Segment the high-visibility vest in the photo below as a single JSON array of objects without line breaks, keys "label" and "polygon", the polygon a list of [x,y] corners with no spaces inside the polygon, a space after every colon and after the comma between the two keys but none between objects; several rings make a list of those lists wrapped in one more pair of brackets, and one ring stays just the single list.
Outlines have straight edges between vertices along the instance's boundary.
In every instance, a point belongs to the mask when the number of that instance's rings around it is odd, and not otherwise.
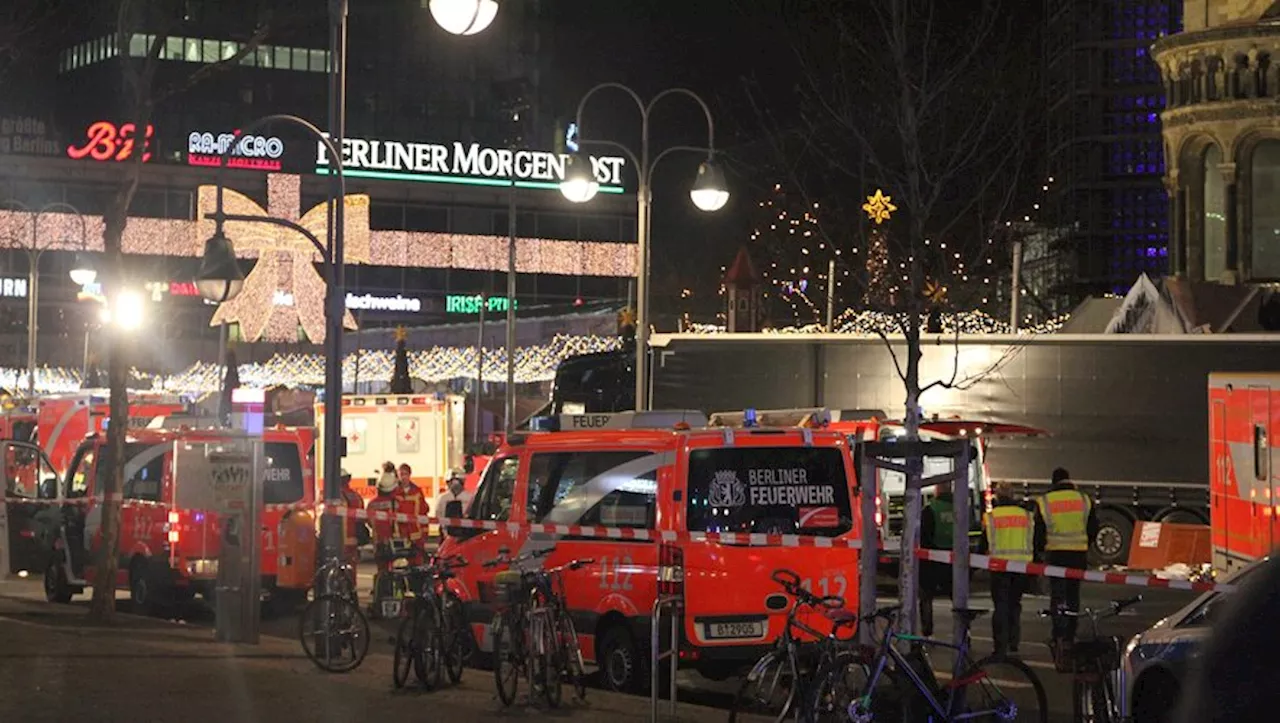
[{"label": "high-visibility vest", "polygon": [[928,506],[933,513],[934,520],[933,537],[932,543],[935,549],[951,550],[954,545],[954,506],[951,498],[935,497]]},{"label": "high-visibility vest", "polygon": [[1034,523],[1032,514],[1020,506],[1012,505],[1001,505],[994,508],[984,516],[984,528],[989,545],[989,552],[992,557],[1016,561],[1029,562],[1033,559],[1034,543]]},{"label": "high-visibility vest", "polygon": [[1046,527],[1046,551],[1088,551],[1087,522],[1091,508],[1091,501],[1088,496],[1074,489],[1062,489],[1052,491],[1038,498],[1037,505]]},{"label": "high-visibility vest", "polygon": [[397,491],[398,505],[398,513],[408,516],[406,520],[398,523],[401,531],[401,536],[415,542],[423,538],[423,526],[418,518],[429,514],[429,507],[420,488],[415,485],[407,486],[402,485]]},{"label": "high-visibility vest", "polygon": [[400,526],[394,521],[394,517],[399,510],[399,498],[395,493],[386,494],[381,493],[376,497],[370,500],[367,504],[366,509],[369,514],[375,543],[380,544],[388,544],[395,540],[403,539]]}]

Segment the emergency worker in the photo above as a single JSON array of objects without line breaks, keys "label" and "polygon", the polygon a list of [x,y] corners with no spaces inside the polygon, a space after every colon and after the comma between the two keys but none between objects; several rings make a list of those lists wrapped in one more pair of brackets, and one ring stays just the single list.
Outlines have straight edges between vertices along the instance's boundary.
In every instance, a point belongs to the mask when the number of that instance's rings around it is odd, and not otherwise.
[{"label": "emergency worker", "polygon": [[[1035,523],[1033,514],[1015,501],[1011,487],[1006,484],[998,484],[994,490],[995,497],[992,510],[984,514],[982,547],[991,557],[1020,562],[1031,562],[1034,557]],[[1027,577],[1024,573],[1002,571],[991,573],[990,589],[993,601],[992,634],[996,655],[1016,654],[1019,650],[1020,636],[1021,599],[1027,588]]]},{"label": "emergency worker", "polygon": [[377,481],[377,495],[368,502],[366,509],[369,515],[375,548],[375,557],[378,573],[382,574],[390,571],[394,560],[392,552],[397,543],[406,544],[408,539],[403,536],[403,529],[395,520],[395,515],[399,512],[400,500],[399,486],[393,470],[389,470],[385,469]]},{"label": "emergency worker", "polygon": [[360,494],[352,485],[352,476],[346,469],[342,469],[341,476],[343,486],[341,492],[343,503],[347,510],[344,527],[344,561],[351,566],[353,582],[355,584],[356,571],[359,561],[360,530],[366,523],[355,516],[355,512],[364,510],[364,501]]},{"label": "emergency worker", "polygon": [[[953,547],[955,518],[951,484],[945,481],[935,487],[935,496],[922,512],[921,521],[921,548],[951,551]],[[952,566],[947,563],[924,560],[919,563],[919,601],[922,634],[927,637],[933,635],[934,629],[933,602],[936,597],[943,595],[950,597],[952,593]]]},{"label": "emergency worker", "polygon": [[[1086,568],[1089,541],[1096,536],[1098,526],[1091,499],[1074,487],[1067,469],[1059,467],[1052,472],[1050,491],[1036,500],[1035,532],[1036,548],[1045,550],[1045,562],[1050,565],[1079,569]],[[1050,609],[1055,613],[1052,620],[1054,654],[1060,665],[1070,658],[1069,653],[1077,627],[1077,619],[1061,614],[1066,611],[1079,611],[1081,581],[1076,579],[1050,578]]]},{"label": "emergency worker", "polygon": [[[447,490],[437,498],[435,508],[440,517],[454,519],[464,517],[472,497],[464,489],[464,471],[456,468],[451,471],[451,475],[447,485]],[[442,527],[442,534],[447,534]]]},{"label": "emergency worker", "polygon": [[425,561],[425,526],[420,518],[429,515],[430,507],[421,489],[412,479],[412,468],[407,464],[401,464],[398,469],[399,513],[407,517],[402,523],[404,536],[408,539],[413,552],[410,561],[410,565],[422,565]]}]

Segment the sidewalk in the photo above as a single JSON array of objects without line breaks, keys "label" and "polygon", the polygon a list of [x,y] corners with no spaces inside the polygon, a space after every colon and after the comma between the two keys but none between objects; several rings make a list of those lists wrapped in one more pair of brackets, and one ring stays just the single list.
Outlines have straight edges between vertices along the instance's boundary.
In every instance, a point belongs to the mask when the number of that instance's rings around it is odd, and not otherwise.
[{"label": "sidewalk", "polygon": [[[222,723],[434,719],[462,723],[499,718],[517,720],[648,721],[648,699],[589,690],[586,703],[569,703],[570,692],[561,708],[549,711],[520,705],[503,710],[494,692],[491,673],[467,669],[462,685],[425,693],[420,688],[392,689],[390,646],[377,639],[360,669],[345,675],[324,674],[313,667],[295,642],[265,636],[257,647],[214,643],[210,630],[122,614],[111,628],[88,625],[82,608],[0,597],[0,719],[36,723],[82,720],[127,722]],[[697,723],[725,720],[725,711],[681,705],[679,720]]]}]

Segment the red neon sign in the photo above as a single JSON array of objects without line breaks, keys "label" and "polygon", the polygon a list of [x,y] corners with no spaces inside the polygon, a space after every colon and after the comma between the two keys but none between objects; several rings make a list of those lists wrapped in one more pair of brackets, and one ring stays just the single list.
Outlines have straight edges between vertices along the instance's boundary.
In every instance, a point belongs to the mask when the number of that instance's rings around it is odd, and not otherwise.
[{"label": "red neon sign", "polygon": [[198,290],[193,282],[170,282],[168,288],[170,295],[175,296],[199,296]]},{"label": "red neon sign", "polygon": [[[134,137],[135,125],[130,122],[119,126],[107,121],[99,121],[90,125],[86,131],[86,142],[82,147],[68,146],[67,155],[74,159],[90,158],[97,161],[124,161],[132,155],[135,143]],[[150,161],[149,141],[154,136],[154,126],[147,125],[143,161]]]}]

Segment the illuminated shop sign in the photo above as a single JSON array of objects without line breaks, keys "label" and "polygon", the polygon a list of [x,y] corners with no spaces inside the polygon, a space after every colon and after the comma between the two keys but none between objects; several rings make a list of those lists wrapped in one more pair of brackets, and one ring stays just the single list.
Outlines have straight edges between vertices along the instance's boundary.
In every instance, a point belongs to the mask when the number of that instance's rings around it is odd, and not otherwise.
[{"label": "illuminated shop sign", "polygon": [[[384,296],[369,294],[348,293],[345,298],[345,309],[352,311],[385,312],[418,313],[422,311],[422,302],[420,298],[406,297],[398,294],[394,296]],[[272,301],[273,306],[284,307],[292,307],[295,303],[295,298],[293,294],[283,290],[277,289],[273,292]]]},{"label": "illuminated shop sign", "polygon": [[[428,182],[507,187],[514,175],[517,188],[557,189],[564,176],[568,156],[544,151],[497,149],[474,143],[440,144],[345,138],[343,142],[344,173],[349,176]],[[593,156],[590,161],[601,192],[622,193],[622,173],[626,159],[619,157]],[[328,173],[330,164],[325,146],[319,143],[316,167],[317,173]]]},{"label": "illuminated shop sign", "polygon": [[[110,121],[98,121],[87,127],[85,134],[85,143],[80,146],[72,145],[67,148],[67,156],[73,159],[83,159],[87,157],[96,161],[123,161],[131,158],[135,145],[135,124],[127,123],[118,126]],[[148,124],[144,140],[143,161],[149,161],[152,155],[149,146],[154,133],[154,127]]]},{"label": "illuminated shop sign", "polygon": [[1,277],[0,280],[0,297],[11,298],[26,298],[28,294],[28,280],[24,278]]},{"label": "illuminated shop sign", "polygon": [[281,158],[285,150],[284,142],[276,136],[242,135],[238,130],[232,133],[191,132],[188,138],[188,164],[195,166],[218,166],[221,158],[228,148],[232,148],[232,154],[227,161],[227,167],[271,171],[281,170],[282,166]]},{"label": "illuminated shop sign", "polygon": [[[508,310],[509,303],[507,297],[486,297],[479,295],[447,295],[445,312],[452,314],[478,314],[483,306],[486,313],[502,313]],[[514,303],[518,309],[518,299]]]}]

